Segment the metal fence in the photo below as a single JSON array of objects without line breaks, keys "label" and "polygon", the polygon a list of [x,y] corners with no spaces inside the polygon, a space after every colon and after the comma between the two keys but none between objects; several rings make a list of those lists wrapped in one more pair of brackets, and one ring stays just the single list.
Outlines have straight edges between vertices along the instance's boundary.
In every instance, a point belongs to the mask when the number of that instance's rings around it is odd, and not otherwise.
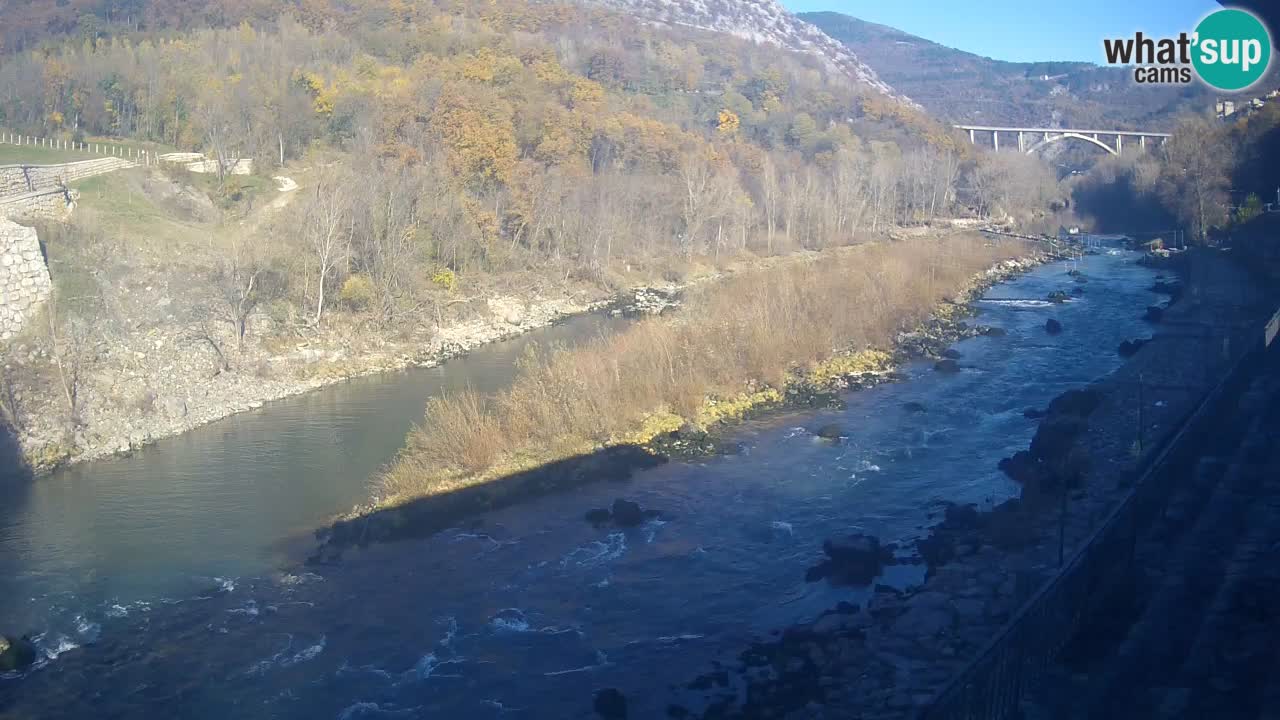
[{"label": "metal fence", "polygon": [[1195,443],[1183,440],[1210,427],[1224,399],[1231,397],[1248,381],[1251,369],[1261,361],[1267,351],[1258,332],[1256,341],[1237,359],[1223,379],[1209,391],[1179,426],[1150,457],[1139,471],[1129,493],[1073,555],[1058,574],[1033,595],[981,652],[916,715],[921,720],[999,720],[1018,716],[1020,699],[1027,684],[1040,677],[1112,588],[1130,576],[1138,535],[1164,507],[1170,492],[1161,479],[1170,470],[1192,462],[1196,453]]}]

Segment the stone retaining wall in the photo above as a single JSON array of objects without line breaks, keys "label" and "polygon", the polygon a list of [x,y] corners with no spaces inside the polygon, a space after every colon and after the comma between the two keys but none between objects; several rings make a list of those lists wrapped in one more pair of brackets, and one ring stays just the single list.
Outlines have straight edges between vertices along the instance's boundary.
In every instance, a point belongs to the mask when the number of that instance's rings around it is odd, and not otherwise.
[{"label": "stone retaining wall", "polygon": [[33,317],[52,291],[52,282],[39,243],[35,229],[0,218],[0,340],[10,340]]},{"label": "stone retaining wall", "polygon": [[0,220],[6,218],[30,220],[64,220],[73,209],[78,195],[76,191],[60,187],[6,197],[0,197]]},{"label": "stone retaining wall", "polygon": [[52,165],[0,165],[0,198],[54,188],[62,184],[69,183],[126,168],[133,167],[137,164],[121,158],[101,158],[90,160]]}]

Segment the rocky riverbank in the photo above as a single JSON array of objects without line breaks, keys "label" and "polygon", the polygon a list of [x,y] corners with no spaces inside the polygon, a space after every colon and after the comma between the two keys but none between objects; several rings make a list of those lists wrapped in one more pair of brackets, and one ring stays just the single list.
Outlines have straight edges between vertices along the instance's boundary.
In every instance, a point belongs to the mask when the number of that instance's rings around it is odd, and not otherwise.
[{"label": "rocky riverbank", "polygon": [[[69,435],[60,417],[64,398],[53,389],[59,381],[51,376],[47,393],[23,393],[18,399],[23,412],[18,441],[29,464],[39,474],[67,464],[126,454],[166,437],[174,436],[238,413],[253,410],[271,402],[363,376],[418,367],[433,367],[490,343],[497,342],[592,311],[629,316],[659,314],[679,304],[679,292],[688,284],[713,280],[719,273],[701,276],[689,282],[638,288],[613,295],[601,291],[526,298],[503,296],[489,298],[471,316],[397,337],[362,331],[336,323],[324,331],[297,342],[277,342],[266,334],[272,330],[269,318],[256,319],[252,326],[264,330],[231,366],[219,367],[205,344],[178,323],[119,339],[115,345],[95,348],[91,371],[78,381],[79,427]],[[37,344],[17,343],[9,353],[10,369],[48,365],[49,353]]]},{"label": "rocky riverbank", "polygon": [[[794,626],[743,651],[734,668],[720,668],[692,681],[686,689],[701,694],[703,718],[825,718],[910,718],[992,638],[1032,592],[1053,576],[1059,565],[1059,532],[1066,557],[1098,526],[1122,496],[1145,456],[1179,425],[1212,380],[1245,346],[1251,324],[1228,328],[1212,341],[1214,352],[1206,356],[1202,340],[1191,341],[1180,330],[1158,335],[1137,350],[1119,371],[1087,388],[1066,393],[1049,406],[1029,450],[1011,465],[1011,474],[1023,481],[1023,495],[983,513],[973,506],[949,506],[913,552],[899,548],[894,561],[926,564],[926,582],[905,592],[878,585],[866,604],[843,603],[810,623]],[[1259,290],[1223,257],[1206,256],[1202,285],[1190,289],[1163,316],[1180,324],[1211,322],[1221,329],[1232,321],[1257,321]],[[669,710],[671,717],[693,717],[692,710],[674,704]],[[1064,488],[1068,502],[1065,523],[1059,523]],[[858,545],[837,537],[842,547]],[[827,566],[837,558],[827,550]]]}]

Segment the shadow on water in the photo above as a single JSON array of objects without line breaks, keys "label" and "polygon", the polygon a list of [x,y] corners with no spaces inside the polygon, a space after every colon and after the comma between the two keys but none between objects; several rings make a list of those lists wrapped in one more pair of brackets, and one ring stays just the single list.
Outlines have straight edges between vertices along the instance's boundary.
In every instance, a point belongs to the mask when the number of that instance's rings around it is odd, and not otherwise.
[{"label": "shadow on water", "polygon": [[0,512],[0,523],[5,515],[22,510],[29,498],[33,474],[30,467],[23,458],[19,442],[16,435],[8,424],[0,422],[0,492],[5,498],[3,505],[4,510]]},{"label": "shadow on water", "polygon": [[566,491],[589,483],[605,480],[618,482],[628,480],[635,472],[655,467],[667,462],[667,458],[639,445],[619,445],[549,463],[480,484],[410,501],[398,506],[376,510],[356,518],[338,521],[315,532],[321,546],[307,561],[313,563],[333,562],[339,559],[344,549],[376,543],[421,538],[456,524],[460,518],[510,506],[528,499]]}]

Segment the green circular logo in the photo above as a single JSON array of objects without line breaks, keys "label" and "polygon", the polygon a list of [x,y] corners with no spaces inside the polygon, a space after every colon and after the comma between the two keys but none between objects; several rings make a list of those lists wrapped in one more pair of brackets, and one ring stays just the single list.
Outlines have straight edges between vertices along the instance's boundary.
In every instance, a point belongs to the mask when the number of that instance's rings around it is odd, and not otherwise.
[{"label": "green circular logo", "polygon": [[1192,62],[1198,74],[1205,83],[1219,90],[1234,91],[1246,89],[1260,79],[1267,69],[1271,56],[1271,40],[1266,26],[1250,12],[1238,9],[1222,9],[1207,16],[1197,25],[1192,56]]}]

